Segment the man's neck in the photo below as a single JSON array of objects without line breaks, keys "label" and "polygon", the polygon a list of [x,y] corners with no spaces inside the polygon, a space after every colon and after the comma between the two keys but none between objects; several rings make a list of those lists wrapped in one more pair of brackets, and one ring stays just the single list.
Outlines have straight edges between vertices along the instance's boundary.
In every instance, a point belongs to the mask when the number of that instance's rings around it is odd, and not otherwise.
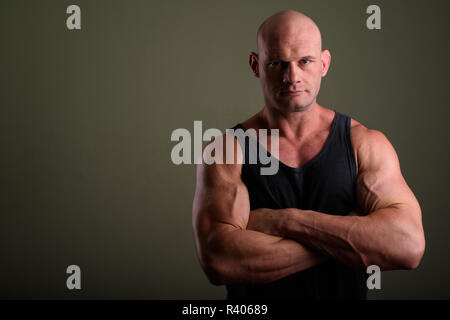
[{"label": "man's neck", "polygon": [[318,129],[318,125],[320,121],[321,106],[314,102],[306,110],[302,111],[283,113],[278,110],[278,109],[265,106],[264,107],[260,114],[262,120],[268,129],[279,129],[279,135],[288,139],[288,140],[293,139],[297,140],[310,134]]}]

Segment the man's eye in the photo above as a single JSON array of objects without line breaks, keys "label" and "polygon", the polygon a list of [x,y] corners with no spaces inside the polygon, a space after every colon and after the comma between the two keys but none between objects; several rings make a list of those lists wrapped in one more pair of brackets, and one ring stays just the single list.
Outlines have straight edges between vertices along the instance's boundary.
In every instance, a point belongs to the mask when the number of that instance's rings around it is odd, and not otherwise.
[{"label": "man's eye", "polygon": [[311,62],[310,60],[306,59],[302,59],[301,61],[303,64],[307,64]]},{"label": "man's eye", "polygon": [[281,65],[281,62],[279,61],[273,61],[275,62],[271,62],[270,61],[269,66],[277,66]]}]

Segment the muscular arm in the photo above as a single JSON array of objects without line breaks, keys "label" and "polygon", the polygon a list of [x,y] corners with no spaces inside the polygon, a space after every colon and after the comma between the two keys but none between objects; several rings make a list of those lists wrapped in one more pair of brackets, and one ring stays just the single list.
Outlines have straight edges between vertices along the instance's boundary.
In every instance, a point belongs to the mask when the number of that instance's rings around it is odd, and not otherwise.
[{"label": "muscular arm", "polygon": [[248,192],[240,177],[241,171],[241,165],[235,164],[214,164],[210,165],[200,164],[197,169],[197,183],[193,206],[193,226],[197,255],[201,265],[212,284],[262,283],[271,282],[291,274],[312,267],[324,258],[295,241],[250,230],[246,230],[250,209]]},{"label": "muscular arm", "polygon": [[394,149],[382,133],[367,129],[358,138],[363,142],[358,150],[358,160],[357,195],[359,212],[350,212],[348,216],[336,216],[308,210],[289,209],[281,210],[276,214],[270,210],[259,210],[250,216],[249,228],[294,239],[309,247],[320,251],[355,268],[362,268],[374,264],[378,265],[382,270],[403,269],[413,269],[417,267],[423,255],[425,247],[425,242],[421,219],[421,209],[415,197],[402,176],[398,159]]}]

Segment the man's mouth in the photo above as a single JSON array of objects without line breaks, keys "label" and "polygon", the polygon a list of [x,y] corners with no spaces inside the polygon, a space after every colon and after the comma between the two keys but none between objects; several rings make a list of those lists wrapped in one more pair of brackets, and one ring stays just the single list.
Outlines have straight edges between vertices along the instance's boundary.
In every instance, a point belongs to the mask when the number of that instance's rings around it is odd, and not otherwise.
[{"label": "man's mouth", "polygon": [[281,95],[284,96],[295,96],[299,95],[303,92],[305,91],[303,90],[289,90],[287,91],[281,91]]}]

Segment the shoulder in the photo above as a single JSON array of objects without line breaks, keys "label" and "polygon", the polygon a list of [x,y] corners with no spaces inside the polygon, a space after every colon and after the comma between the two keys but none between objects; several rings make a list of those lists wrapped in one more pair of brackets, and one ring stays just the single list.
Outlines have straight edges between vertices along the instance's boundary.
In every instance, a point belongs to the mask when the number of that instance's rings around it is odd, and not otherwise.
[{"label": "shoulder", "polygon": [[359,171],[368,167],[369,166],[376,166],[383,162],[387,164],[398,161],[398,159],[395,150],[385,134],[378,130],[368,128],[359,122],[351,118],[351,130],[350,134],[358,170]]},{"label": "shoulder", "polygon": [[242,151],[236,138],[236,137],[227,133],[215,137],[210,141],[205,144],[202,150],[201,158],[196,160],[197,166],[197,179],[209,185],[214,185],[226,182],[232,183],[240,179],[243,159]]},{"label": "shoulder", "polygon": [[[225,181],[232,182],[241,182],[242,165],[244,160],[242,150],[239,142],[236,136],[231,132],[235,131],[232,128],[229,134],[227,130],[224,134],[215,137],[210,141],[206,143],[202,150],[201,159],[197,160],[197,179],[201,179],[203,177],[213,177],[212,181],[217,181],[220,183]],[[259,112],[248,119],[240,123],[245,132],[247,129],[255,129],[261,127],[260,114]]]}]

